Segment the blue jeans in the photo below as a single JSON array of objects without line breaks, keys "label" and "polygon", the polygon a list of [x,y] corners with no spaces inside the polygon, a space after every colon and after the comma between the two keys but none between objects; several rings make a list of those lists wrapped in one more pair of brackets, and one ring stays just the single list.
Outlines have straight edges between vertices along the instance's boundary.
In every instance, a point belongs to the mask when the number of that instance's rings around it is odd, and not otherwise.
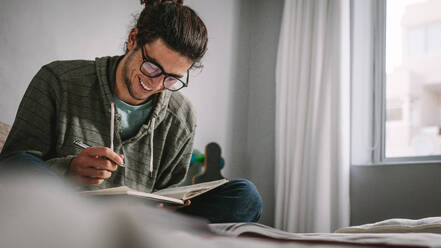
[{"label": "blue jeans", "polygon": [[[191,205],[178,210],[178,212],[189,215],[200,217],[207,219],[212,223],[243,222],[255,222],[259,220],[262,212],[262,199],[257,189],[253,183],[245,179],[235,179],[230,181],[225,184],[202,195],[191,199]],[[10,171],[48,177],[52,179],[61,181],[59,176],[52,171],[43,160],[33,155],[25,153],[20,153],[4,159],[0,163],[0,174],[4,174],[6,171]]]},{"label": "blue jeans", "polygon": [[29,175],[42,176],[51,178],[55,180],[60,180],[59,176],[49,168],[45,162],[36,156],[26,153],[19,153],[14,155],[13,155],[4,159],[0,161],[0,172],[1,176],[10,175],[5,173],[24,174]]},{"label": "blue jeans", "polygon": [[202,217],[207,219],[212,223],[243,222],[255,222],[259,220],[262,212],[262,199],[257,189],[253,183],[245,179],[234,179],[236,180],[231,180],[225,184],[202,195],[191,199],[191,205],[183,208],[177,211],[182,213]]}]

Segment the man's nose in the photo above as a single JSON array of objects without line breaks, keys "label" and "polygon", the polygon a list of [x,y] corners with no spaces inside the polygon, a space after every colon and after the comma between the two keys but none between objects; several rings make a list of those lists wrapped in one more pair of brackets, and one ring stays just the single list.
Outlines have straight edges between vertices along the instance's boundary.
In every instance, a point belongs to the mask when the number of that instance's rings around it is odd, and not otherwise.
[{"label": "man's nose", "polygon": [[163,86],[164,75],[161,75],[155,78],[151,78],[152,82],[152,87],[154,90],[158,90],[162,88]]}]

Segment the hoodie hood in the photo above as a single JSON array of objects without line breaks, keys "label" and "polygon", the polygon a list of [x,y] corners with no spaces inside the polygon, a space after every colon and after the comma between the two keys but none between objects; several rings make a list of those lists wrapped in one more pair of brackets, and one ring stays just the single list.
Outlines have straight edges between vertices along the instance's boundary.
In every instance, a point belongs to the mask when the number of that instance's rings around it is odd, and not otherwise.
[{"label": "hoodie hood", "polygon": [[[97,74],[103,94],[105,109],[109,109],[110,130],[109,131],[109,147],[114,151],[115,121],[115,105],[113,101],[114,92],[116,81],[116,70],[119,63],[122,60],[123,56],[110,57],[96,58]],[[154,130],[164,119],[167,113],[166,109],[170,100],[171,92],[166,90],[156,95],[156,101],[154,109],[149,120],[134,137],[136,140],[150,132],[150,158],[148,172],[149,170],[148,176],[153,178],[154,144]]]},{"label": "hoodie hood", "polygon": [[[105,108],[110,110],[113,100],[115,83],[116,83],[116,70],[119,63],[124,56],[115,56],[111,57],[106,57],[96,58],[96,68],[98,77],[102,91],[102,96],[104,100]],[[157,94],[156,103],[154,109],[152,113],[152,117],[155,118],[155,126],[158,126],[164,119],[167,113],[164,111],[167,107],[169,103],[172,92],[166,90],[162,92]],[[110,117],[110,111],[109,113],[109,119]]]}]

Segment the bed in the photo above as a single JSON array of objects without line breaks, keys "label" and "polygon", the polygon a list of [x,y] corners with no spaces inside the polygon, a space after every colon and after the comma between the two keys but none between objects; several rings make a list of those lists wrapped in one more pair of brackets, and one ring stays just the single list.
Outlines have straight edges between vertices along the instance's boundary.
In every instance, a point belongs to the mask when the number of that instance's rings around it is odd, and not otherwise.
[{"label": "bed", "polygon": [[[256,223],[235,223],[216,225],[209,224],[203,220],[187,217],[168,211],[159,209],[138,201],[117,201],[112,204],[94,201],[82,197],[69,186],[61,187],[59,182],[46,182],[42,184],[42,179],[24,177],[14,178],[3,176],[0,180],[0,247],[117,247],[226,247],[391,247],[441,247],[441,216],[417,220],[393,219],[371,224],[343,228],[334,233],[289,233]],[[0,123],[0,149],[10,129],[8,125]]]},{"label": "bed", "polygon": [[216,231],[204,220],[182,216],[170,211],[152,207],[143,201],[129,202],[116,200],[110,204],[85,198],[67,186],[46,180],[43,184],[41,179],[23,177],[13,178],[0,178],[0,247],[96,247],[180,247],[217,247],[221,248],[248,247],[441,247],[440,217],[415,221],[392,221],[342,229],[338,233],[308,234],[295,234],[282,232],[258,224],[258,228],[268,228],[279,233],[282,237],[271,237],[254,234],[248,231],[240,233]]}]

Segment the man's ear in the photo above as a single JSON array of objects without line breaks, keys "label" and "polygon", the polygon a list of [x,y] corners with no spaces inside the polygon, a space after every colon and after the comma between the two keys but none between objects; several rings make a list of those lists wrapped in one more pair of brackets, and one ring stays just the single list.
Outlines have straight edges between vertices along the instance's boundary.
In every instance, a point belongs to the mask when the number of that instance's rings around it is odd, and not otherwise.
[{"label": "man's ear", "polygon": [[127,49],[130,51],[134,50],[137,47],[136,36],[138,32],[137,28],[132,28],[129,34],[127,44]]}]

